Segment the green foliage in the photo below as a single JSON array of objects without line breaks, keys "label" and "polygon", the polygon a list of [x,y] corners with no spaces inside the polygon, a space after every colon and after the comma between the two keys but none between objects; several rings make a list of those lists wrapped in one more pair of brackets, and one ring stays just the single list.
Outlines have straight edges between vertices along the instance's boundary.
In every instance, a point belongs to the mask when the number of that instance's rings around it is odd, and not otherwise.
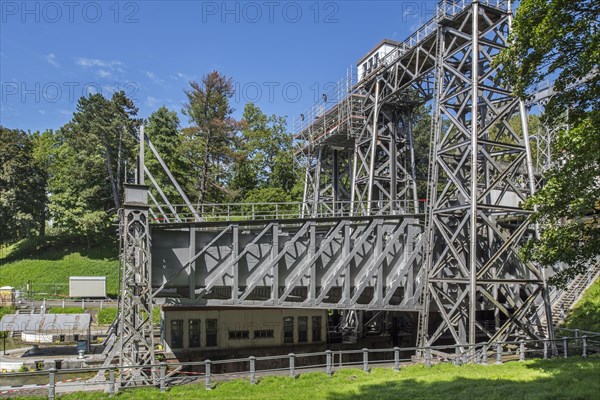
[{"label": "green foliage", "polygon": [[9,307],[0,307],[0,319],[5,315],[10,314],[14,314],[16,310],[17,309],[13,306]]},{"label": "green foliage", "polygon": [[597,280],[583,295],[581,299],[577,302],[569,313],[565,322],[565,326],[568,328],[585,330],[593,332],[600,332],[600,280]]},{"label": "green foliage", "polygon": [[137,109],[131,100],[127,98],[123,92],[115,92],[111,99],[106,99],[100,93],[80,98],[73,119],[56,133],[49,180],[50,204],[50,213],[57,227],[70,233],[92,237],[96,237],[106,232],[110,225],[112,217],[121,204],[122,192],[122,184],[125,178],[125,162],[133,166],[135,147],[135,128],[140,122],[134,119]]},{"label": "green foliage", "polygon": [[561,261],[571,266],[553,277],[553,283],[563,285],[576,274],[584,271],[588,262],[600,254],[600,226],[598,222],[598,199],[600,199],[600,139],[600,112],[590,112],[586,119],[569,131],[564,131],[560,133],[554,147],[560,154],[560,163],[547,172],[545,186],[527,203],[531,207],[537,207],[538,212],[533,216],[543,227],[540,240],[530,242],[523,250],[526,258],[549,266]]},{"label": "green foliage", "polygon": [[574,1],[564,0],[522,0],[515,16],[511,38],[512,46],[501,53],[496,62],[504,67],[500,76],[510,84],[520,96],[525,97],[530,94],[536,84],[547,78],[555,78],[554,85],[555,93],[547,104],[543,122],[548,125],[557,126],[570,126],[559,133],[558,140],[553,145],[553,153],[557,161],[545,175],[546,185],[528,202],[528,206],[537,210],[533,217],[541,226],[541,237],[528,243],[523,250],[523,255],[526,259],[539,262],[542,266],[551,266],[561,261],[570,266],[552,278],[552,284],[563,285],[573,276],[585,270],[587,262],[600,254],[600,229],[598,225],[598,207],[597,202],[600,197],[600,130],[599,126],[600,76],[597,70],[600,57],[600,6],[593,0]]},{"label": "green foliage", "polygon": [[90,252],[104,254],[109,257],[116,256],[117,248],[116,242],[110,240],[104,239],[91,242],[87,242],[79,236],[63,234],[61,235],[50,235],[33,237],[19,241],[3,249],[0,253],[0,265],[10,261],[28,259],[55,259],[85,248]]},{"label": "green foliage", "polygon": [[572,109],[571,117],[575,120],[582,118],[588,109],[598,109],[600,98],[600,75],[597,71],[600,54],[600,30],[598,24],[600,17],[600,6],[596,0],[521,0],[514,19],[510,39],[512,43],[511,47],[500,54],[496,62],[503,65],[502,77],[510,82],[521,97],[531,93],[534,85],[549,77],[556,77],[554,84],[556,93],[549,102],[547,109],[552,117],[559,117],[568,107]]},{"label": "green foliage", "polygon": [[115,319],[117,315],[117,308],[115,307],[106,307],[98,311],[97,316],[97,323],[99,324],[103,324],[107,325],[112,324],[112,323]]},{"label": "green foliage", "polygon": [[188,192],[193,194],[198,203],[223,201],[228,195],[226,183],[229,170],[234,156],[233,151],[235,135],[240,125],[232,116],[233,110],[229,104],[229,100],[234,94],[233,81],[215,70],[203,77],[200,83],[194,81],[190,82],[191,89],[185,92],[189,102],[184,106],[183,113],[188,116],[193,125],[183,131],[183,156],[187,161],[190,168],[188,172],[192,179],[192,187],[188,187]]},{"label": "green foliage", "polygon": [[37,163],[34,154],[34,140],[23,131],[8,129],[0,126],[0,243],[10,242],[27,237],[44,226],[44,219],[46,199],[46,181],[45,172],[41,165]]},{"label": "green foliage", "polygon": [[297,179],[293,157],[292,136],[286,130],[285,118],[274,115],[268,116],[261,111],[253,102],[245,105],[243,117],[244,127],[239,138],[231,186],[236,190],[239,197],[244,198],[247,192],[255,188],[279,188],[289,192],[294,185]]},{"label": "green foliage", "polygon": [[[252,385],[245,379],[218,382],[213,391],[206,391],[203,384],[192,384],[173,387],[168,393],[161,393],[156,387],[121,391],[119,397],[123,399],[164,399],[175,397],[194,399],[264,399],[345,400],[364,399],[395,400],[405,398],[419,400],[429,399],[452,400],[474,399],[503,400],[508,398],[533,400],[544,399],[595,399],[600,388],[600,365],[598,357],[586,359],[574,357],[569,359],[537,360],[484,366],[473,364],[465,364],[459,367],[449,364],[436,365],[428,369],[422,365],[403,367],[398,373],[389,368],[376,368],[367,374],[357,369],[337,370],[330,378],[323,373],[304,373],[296,378],[277,376],[261,377],[258,384]],[[96,392],[81,392],[60,397],[66,400],[74,399],[91,400],[108,398],[108,394]]]},{"label": "green foliage", "polygon": [[259,188],[250,190],[247,194],[244,199],[244,203],[250,203],[273,202],[291,202],[290,194],[280,188],[266,187],[264,188]]},{"label": "green foliage", "polygon": [[[176,112],[168,110],[166,107],[161,107],[150,115],[146,126],[145,133],[151,141],[153,145],[179,184],[183,187],[188,187],[191,185],[188,173],[189,168],[189,164],[183,156],[185,152],[182,148],[182,137],[179,131],[179,119]],[[148,145],[145,151],[145,164],[170,202],[175,203],[182,202],[181,198],[176,189],[158,161],[154,156]],[[151,185],[151,190],[156,198],[162,200],[155,188]]]}]

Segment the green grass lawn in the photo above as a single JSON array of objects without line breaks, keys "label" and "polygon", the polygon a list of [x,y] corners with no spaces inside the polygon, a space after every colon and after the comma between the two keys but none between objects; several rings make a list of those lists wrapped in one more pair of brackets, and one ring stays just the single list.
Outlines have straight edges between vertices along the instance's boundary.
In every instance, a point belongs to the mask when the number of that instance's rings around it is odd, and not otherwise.
[{"label": "green grass lawn", "polygon": [[[570,359],[538,360],[529,360],[525,362],[512,362],[501,365],[461,365],[444,364],[427,368],[421,365],[406,367],[397,372],[387,368],[375,368],[368,374],[356,369],[339,370],[331,378],[322,373],[305,373],[294,379],[287,377],[262,377],[257,385],[250,385],[246,379],[217,383],[212,391],[206,391],[202,383],[175,387],[162,395],[157,389],[136,389],[122,392],[117,398],[124,399],[166,399],[171,398],[194,399],[249,399],[290,400],[295,399],[322,400],[379,399],[383,400],[410,399],[454,399],[458,400],[473,399],[499,400],[516,399],[597,399],[600,392],[600,357],[584,358],[574,357]],[[107,394],[97,393],[78,393],[59,397],[66,400],[92,400],[109,398]]]},{"label": "green grass lawn", "polygon": [[116,296],[118,287],[118,249],[114,243],[105,242],[89,246],[78,239],[69,237],[35,237],[3,248],[0,252],[0,286],[8,285],[17,288],[22,288],[31,280],[34,292],[68,296],[69,276],[106,276],[107,294],[111,296]]},{"label": "green grass lawn", "polygon": [[[117,307],[106,307],[98,311],[97,318],[98,324],[111,324],[117,316]],[[158,306],[154,306],[152,313],[152,320],[155,325],[160,324],[160,309]]]},{"label": "green grass lawn", "polygon": [[52,307],[47,310],[47,313],[52,314],[78,314],[85,313],[85,310],[80,307],[64,307],[66,308],[58,307]]}]

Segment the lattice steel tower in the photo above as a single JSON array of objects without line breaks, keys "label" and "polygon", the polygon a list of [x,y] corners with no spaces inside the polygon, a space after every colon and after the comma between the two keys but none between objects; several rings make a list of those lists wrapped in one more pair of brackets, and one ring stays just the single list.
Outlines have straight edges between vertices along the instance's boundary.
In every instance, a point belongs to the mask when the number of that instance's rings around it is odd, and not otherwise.
[{"label": "lattice steel tower", "polygon": [[438,13],[438,47],[436,63],[436,92],[434,108],[434,129],[430,179],[430,206],[428,215],[426,276],[420,320],[419,339],[421,345],[432,344],[447,337],[459,344],[473,344],[479,341],[494,341],[526,337],[539,338],[543,333],[537,308],[541,306],[551,321],[544,272],[531,263],[522,263],[518,254],[520,245],[534,232],[529,219],[530,212],[521,207],[535,189],[525,107],[523,102],[511,96],[510,88],[501,86],[496,78],[501,66],[493,65],[493,58],[506,46],[510,23],[510,3],[490,1],[473,1],[468,7]]},{"label": "lattice steel tower", "polygon": [[[142,126],[139,137],[140,151],[136,184],[124,184],[124,203],[119,212],[120,261],[121,275],[118,315],[112,333],[107,340],[107,356],[103,365],[109,368],[115,360],[120,367],[155,364],[152,315],[153,311],[151,273],[151,250],[148,197],[150,188],[144,185],[144,135]],[[119,382],[121,386],[140,386],[156,383],[157,375],[155,369],[134,368],[128,369],[120,369]]]}]

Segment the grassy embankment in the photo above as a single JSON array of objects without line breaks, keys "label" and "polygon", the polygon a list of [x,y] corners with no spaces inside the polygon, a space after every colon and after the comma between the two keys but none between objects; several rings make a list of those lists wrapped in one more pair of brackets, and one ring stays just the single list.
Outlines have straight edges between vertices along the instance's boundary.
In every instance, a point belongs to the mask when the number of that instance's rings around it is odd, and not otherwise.
[{"label": "grassy embankment", "polygon": [[564,324],[567,328],[578,329],[595,332],[600,332],[600,278],[584,293],[581,299],[577,302],[569,313]]},{"label": "grassy embankment", "polygon": [[107,292],[108,296],[116,296],[118,288],[118,250],[116,244],[106,241],[90,245],[77,238],[61,236],[44,236],[20,241],[12,245],[0,248],[0,286],[12,286],[18,289],[24,288],[28,282],[32,283],[33,291],[43,297],[64,296],[68,295],[69,276],[106,276]]}]

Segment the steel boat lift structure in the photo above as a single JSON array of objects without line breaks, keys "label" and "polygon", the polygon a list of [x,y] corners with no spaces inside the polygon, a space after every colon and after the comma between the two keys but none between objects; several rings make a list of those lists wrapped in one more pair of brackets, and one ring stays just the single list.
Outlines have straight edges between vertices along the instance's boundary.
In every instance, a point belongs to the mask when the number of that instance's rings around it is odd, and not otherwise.
[{"label": "steel boat lift structure", "polygon": [[[435,16],[401,44],[385,41],[386,50],[357,75],[351,73],[324,100],[295,123],[298,162],[305,168],[304,202],[290,204],[222,205],[192,205],[142,130],[137,183],[125,186],[125,201],[120,217],[122,284],[118,319],[107,345],[105,366],[118,361],[120,366],[150,364],[154,361],[152,309],[154,303],[248,307],[322,308],[358,311],[402,311],[418,313],[418,346],[432,345],[449,340],[462,346],[463,353],[474,343],[553,337],[550,308],[544,270],[519,258],[519,247],[537,232],[522,204],[535,191],[534,166],[530,144],[525,103],[495,79],[502,66],[493,64],[494,57],[507,46],[511,17],[511,2],[502,0],[440,1]],[[432,121],[427,203],[421,204],[417,196],[412,122],[414,110],[424,104],[431,105]],[[171,178],[185,204],[173,206],[143,163],[146,144]],[[155,371],[136,369],[135,374],[121,374],[121,385],[133,385],[156,380]],[[155,189],[145,186],[145,176]]]}]

